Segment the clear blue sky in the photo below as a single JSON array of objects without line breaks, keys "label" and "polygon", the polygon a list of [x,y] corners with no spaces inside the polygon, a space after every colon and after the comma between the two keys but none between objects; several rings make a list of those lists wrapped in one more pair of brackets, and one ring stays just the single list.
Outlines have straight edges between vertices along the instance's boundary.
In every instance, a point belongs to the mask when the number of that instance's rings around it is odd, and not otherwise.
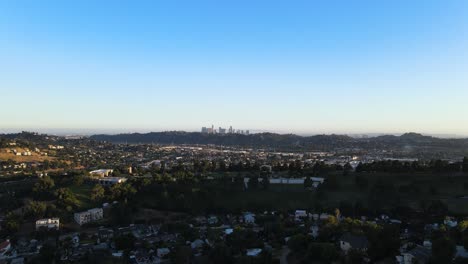
[{"label": "clear blue sky", "polygon": [[62,130],[77,131],[130,131],[195,130],[210,125],[248,129],[300,133],[420,132],[468,135],[468,1],[432,0],[334,1],[257,1],[247,0],[225,1],[117,1],[35,1],[0,1],[0,132],[25,129],[40,131]]}]

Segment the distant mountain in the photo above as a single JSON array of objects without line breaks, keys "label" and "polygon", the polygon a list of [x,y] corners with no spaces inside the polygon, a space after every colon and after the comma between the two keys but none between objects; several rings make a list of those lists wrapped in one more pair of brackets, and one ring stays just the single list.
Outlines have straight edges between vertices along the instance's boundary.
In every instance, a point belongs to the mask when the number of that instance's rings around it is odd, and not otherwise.
[{"label": "distant mountain", "polygon": [[92,135],[91,139],[99,141],[105,141],[113,143],[146,144],[208,144],[245,147],[277,149],[288,150],[309,150],[326,151],[349,148],[367,150],[397,150],[406,151],[410,150],[414,152],[426,152],[431,151],[435,152],[468,153],[468,139],[445,139],[413,133],[407,133],[400,136],[387,135],[367,138],[355,138],[344,135],[317,135],[304,137],[292,134],[261,133],[248,135],[232,134],[205,134],[197,132],[190,132],[171,131],[167,132],[154,132],[142,134],[138,133],[128,134],[106,135]]}]

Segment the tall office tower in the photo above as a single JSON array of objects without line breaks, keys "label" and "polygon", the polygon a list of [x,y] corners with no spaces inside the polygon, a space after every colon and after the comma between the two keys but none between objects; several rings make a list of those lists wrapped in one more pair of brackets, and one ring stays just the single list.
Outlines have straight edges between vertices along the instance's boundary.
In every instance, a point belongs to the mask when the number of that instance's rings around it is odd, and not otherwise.
[{"label": "tall office tower", "polygon": [[201,132],[202,133],[208,133],[208,131],[207,127],[202,127]]}]

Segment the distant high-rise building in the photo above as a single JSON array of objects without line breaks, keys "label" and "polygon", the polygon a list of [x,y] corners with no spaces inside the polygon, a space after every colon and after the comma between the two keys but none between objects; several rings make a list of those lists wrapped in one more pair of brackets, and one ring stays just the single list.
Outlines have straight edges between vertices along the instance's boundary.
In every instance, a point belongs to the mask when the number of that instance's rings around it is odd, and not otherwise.
[{"label": "distant high-rise building", "polygon": [[202,127],[201,132],[202,133],[208,133],[208,131],[207,127]]},{"label": "distant high-rise building", "polygon": [[250,133],[250,131],[248,130],[246,130],[246,135],[249,135]]},{"label": "distant high-rise building", "polygon": [[232,134],[233,133],[233,129],[231,125],[229,129],[229,134]]},{"label": "distant high-rise building", "polygon": [[218,133],[221,134],[226,134],[226,129],[221,127],[219,127]]}]

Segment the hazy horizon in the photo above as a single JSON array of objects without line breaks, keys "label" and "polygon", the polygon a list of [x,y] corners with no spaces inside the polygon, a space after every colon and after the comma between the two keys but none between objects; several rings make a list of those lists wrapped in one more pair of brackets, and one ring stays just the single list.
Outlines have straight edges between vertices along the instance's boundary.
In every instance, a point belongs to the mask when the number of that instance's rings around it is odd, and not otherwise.
[{"label": "hazy horizon", "polygon": [[[101,134],[113,135],[120,134],[144,133],[159,132],[200,132],[199,130],[177,130],[173,129],[163,130],[140,130],[106,129],[102,130],[84,129],[32,129],[34,128],[26,129],[4,129],[0,128],[0,134],[11,134],[25,132],[23,131],[50,135],[65,136],[89,136]],[[250,130],[250,134],[263,133],[273,133],[282,135],[291,134],[302,136],[327,135],[345,135],[353,137],[360,137],[364,136],[373,137],[387,135],[391,135],[400,136],[407,133],[414,133],[421,134],[425,136],[431,136],[439,138],[468,138],[468,135],[454,134],[437,134],[414,131],[408,131],[397,133],[374,132],[370,133],[351,133],[341,132],[343,133],[335,132],[316,132],[296,133],[291,131],[271,130],[256,130]]]},{"label": "hazy horizon", "polygon": [[218,1],[137,1],[77,1],[26,1],[0,2],[0,57],[0,95],[0,131],[80,131],[88,133],[92,131],[142,132],[176,130],[199,131],[202,126],[228,127],[281,133],[308,134],[398,134],[412,131],[425,134],[468,136],[468,74],[468,2],[460,0],[442,1],[338,1],[318,3],[313,1],[240,1],[222,3]]}]

